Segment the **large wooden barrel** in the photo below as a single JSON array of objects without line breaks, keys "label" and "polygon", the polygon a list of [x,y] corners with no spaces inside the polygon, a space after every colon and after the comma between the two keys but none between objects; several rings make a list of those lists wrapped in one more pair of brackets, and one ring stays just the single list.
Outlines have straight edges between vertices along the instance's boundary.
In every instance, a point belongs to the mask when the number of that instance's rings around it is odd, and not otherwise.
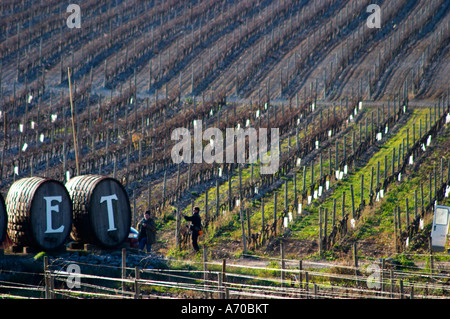
[{"label": "large wooden barrel", "polygon": [[61,248],[64,244],[70,233],[72,228],[72,219],[73,217],[71,200],[69,194],[63,184],[55,180],[39,177],[22,178],[15,182],[9,189],[6,200],[6,206],[8,217],[8,234],[15,246],[24,247],[32,247],[41,249],[46,251]]},{"label": "large wooden barrel", "polygon": [[7,222],[8,218],[7,217],[7,213],[4,199],[2,195],[0,193],[0,247],[5,239],[7,231]]},{"label": "large wooden barrel", "polygon": [[81,243],[89,243],[108,248],[114,248],[122,244],[127,238],[129,234],[131,225],[131,212],[129,198],[123,186],[115,179],[98,175],[82,175],[70,179],[65,185],[72,199],[74,212],[74,215],[72,235],[73,239]]}]

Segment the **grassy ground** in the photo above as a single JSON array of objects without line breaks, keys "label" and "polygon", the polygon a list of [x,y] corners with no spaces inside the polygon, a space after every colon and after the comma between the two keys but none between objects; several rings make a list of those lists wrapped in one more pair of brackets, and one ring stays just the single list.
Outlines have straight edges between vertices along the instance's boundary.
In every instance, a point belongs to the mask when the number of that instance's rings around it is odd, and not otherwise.
[{"label": "grassy ground", "polygon": [[[379,164],[379,183],[383,184],[386,168],[388,177],[392,171],[393,148],[395,151],[395,168],[398,164],[399,147],[405,145],[408,132],[409,134],[409,146],[413,145],[412,128],[415,124],[415,139],[419,139],[419,123],[423,124],[421,131],[425,135],[425,120],[429,124],[429,108],[418,108],[409,110],[403,121],[399,122],[395,128],[389,128],[389,133],[375,147],[371,147],[367,156],[359,161],[357,166],[351,167],[344,179],[335,181],[333,177],[330,181],[330,190],[326,192],[323,184],[323,196],[312,200],[311,204],[303,202],[301,215],[294,206],[294,187],[293,178],[287,178],[287,195],[288,211],[292,213],[293,220],[280,234],[300,244],[306,241],[317,241],[319,232],[319,208],[328,210],[328,234],[331,230],[333,206],[336,202],[336,221],[340,220],[342,212],[342,198],[345,191],[345,205],[344,212],[352,216],[351,187],[352,184],[356,209],[360,203],[360,185],[362,175],[364,179],[364,198],[366,206],[352,228],[349,222],[349,237],[353,240],[372,243],[375,250],[392,249],[392,236],[394,232],[393,212],[396,205],[401,207],[401,221],[403,229],[407,223],[406,210],[406,198],[408,198],[409,220],[411,221],[415,213],[414,196],[417,189],[420,203],[421,183],[423,187],[425,206],[429,201],[429,189],[428,176],[443,156],[445,164],[449,160],[444,148],[436,146],[448,140],[448,130],[434,140],[426,152],[421,152],[421,158],[415,160],[415,164],[407,167],[407,171],[400,180],[390,184],[384,192],[384,197],[374,201],[373,206],[368,206],[372,171],[373,171],[373,189],[376,190],[377,168]],[[202,239],[203,243],[211,246],[222,247],[227,246],[242,249],[242,232],[239,207],[235,207],[232,211],[221,211],[216,219],[211,222]],[[274,221],[275,193],[277,198],[277,216],[279,220],[285,204],[284,199],[285,185],[281,184],[277,189],[263,197],[265,223],[270,224]],[[242,206],[249,209],[251,233],[261,232],[262,210],[261,200],[250,202],[244,199]],[[323,171],[326,175],[329,170],[328,147],[333,150],[331,164],[334,168],[334,150],[335,146],[334,141],[322,149],[323,159]],[[360,123],[349,123],[350,129],[346,135],[347,155],[351,154],[351,144],[352,129],[358,139],[360,132]],[[212,187],[208,192],[209,216],[216,214],[216,188]],[[298,199],[300,200],[303,187],[303,169],[300,165],[296,170]],[[228,181],[219,188],[220,203],[228,202]],[[251,166],[242,167],[242,183],[251,182]],[[233,195],[238,194],[239,186],[239,176],[236,171],[231,181]],[[167,212],[164,229],[173,229],[175,222],[174,216]],[[314,178],[316,182],[320,177],[320,163],[318,155],[314,161]],[[201,193],[193,204],[205,208],[205,193]],[[309,191],[311,177],[310,163],[306,170],[306,182],[305,189]],[[253,166],[253,179],[259,178],[259,162]],[[287,151],[288,142],[285,138],[281,144],[282,153]],[[342,158],[343,136],[339,140],[339,158]],[[247,217],[244,213],[244,229],[248,232]],[[374,109],[364,109],[367,119]],[[295,134],[291,138],[291,146],[295,146],[296,138]],[[190,213],[190,206],[184,210],[185,215]],[[425,226],[431,222],[429,218],[424,221]],[[372,127],[368,125],[369,135]],[[385,156],[387,160],[387,169],[385,165]]]}]

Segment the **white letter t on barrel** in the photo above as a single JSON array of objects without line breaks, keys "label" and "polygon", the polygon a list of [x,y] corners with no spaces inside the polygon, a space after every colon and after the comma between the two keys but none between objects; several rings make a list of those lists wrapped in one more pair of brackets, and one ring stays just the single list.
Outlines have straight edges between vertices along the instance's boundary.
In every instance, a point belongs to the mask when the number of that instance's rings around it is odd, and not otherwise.
[{"label": "white letter t on barrel", "polygon": [[118,198],[116,194],[112,194],[114,195],[104,196],[103,195],[100,199],[100,203],[103,203],[105,200],[107,203],[108,219],[109,223],[109,227],[107,231],[113,231],[118,229],[116,227],[115,229],[114,218],[114,213],[112,204],[112,200],[118,200]]}]

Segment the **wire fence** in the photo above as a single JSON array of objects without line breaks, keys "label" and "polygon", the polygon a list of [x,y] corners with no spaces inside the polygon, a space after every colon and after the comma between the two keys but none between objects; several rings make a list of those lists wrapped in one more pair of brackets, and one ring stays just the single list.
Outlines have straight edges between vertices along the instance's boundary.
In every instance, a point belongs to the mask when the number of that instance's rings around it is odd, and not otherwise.
[{"label": "wire fence", "polygon": [[[327,262],[260,257],[244,256],[245,263],[228,264],[226,259],[219,261],[191,261],[171,259],[163,259],[172,266],[157,268],[127,267],[124,257],[122,266],[96,265],[70,261],[62,262],[50,261],[45,255],[42,272],[23,272],[12,270],[0,270],[0,298],[93,299],[134,299],[151,298],[166,299],[175,298],[232,299],[261,298],[268,299],[289,298],[312,299],[445,299],[450,298],[450,262],[446,261],[422,262],[423,265],[406,266],[398,265],[391,260],[376,260],[353,266]],[[34,277],[34,283],[26,283],[16,280],[3,278],[25,278],[29,276]],[[126,249],[121,253],[126,256]]]}]

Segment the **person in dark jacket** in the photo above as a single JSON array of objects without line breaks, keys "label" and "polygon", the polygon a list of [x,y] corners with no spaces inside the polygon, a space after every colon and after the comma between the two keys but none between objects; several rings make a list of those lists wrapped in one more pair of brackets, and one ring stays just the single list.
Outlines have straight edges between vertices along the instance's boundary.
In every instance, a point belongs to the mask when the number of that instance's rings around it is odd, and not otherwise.
[{"label": "person in dark jacket", "polygon": [[195,251],[198,252],[199,250],[198,242],[198,238],[199,234],[202,229],[201,219],[200,214],[199,216],[200,211],[199,207],[194,207],[194,211],[192,216],[187,216],[183,215],[183,216],[187,221],[191,221],[190,229],[191,231],[192,244]]},{"label": "person in dark jacket", "polygon": [[156,225],[155,221],[151,218],[150,213],[149,211],[145,211],[144,217],[141,221],[138,226],[138,230],[139,250],[143,250],[146,245],[147,251],[149,254],[151,251],[151,247],[156,241]]}]

